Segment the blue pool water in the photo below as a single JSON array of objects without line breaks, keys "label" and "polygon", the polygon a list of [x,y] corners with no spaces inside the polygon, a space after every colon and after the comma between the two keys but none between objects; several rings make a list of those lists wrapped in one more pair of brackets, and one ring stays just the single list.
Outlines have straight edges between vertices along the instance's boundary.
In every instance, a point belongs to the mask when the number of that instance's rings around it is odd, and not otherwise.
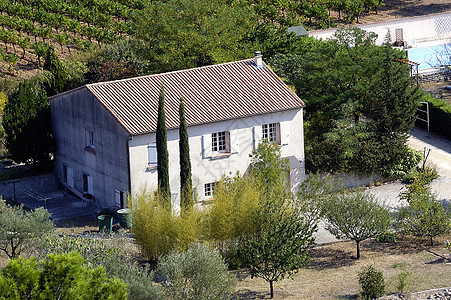
[{"label": "blue pool water", "polygon": [[408,59],[417,63],[419,63],[419,70],[430,68],[438,67],[451,62],[450,56],[451,54],[451,44],[440,44],[442,45],[431,46],[419,48],[412,48],[407,50],[408,55]]}]

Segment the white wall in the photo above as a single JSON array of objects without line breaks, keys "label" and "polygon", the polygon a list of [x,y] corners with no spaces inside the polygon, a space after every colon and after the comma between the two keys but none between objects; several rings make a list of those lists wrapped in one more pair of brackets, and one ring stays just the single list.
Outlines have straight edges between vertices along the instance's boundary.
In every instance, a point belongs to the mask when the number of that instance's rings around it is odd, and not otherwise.
[{"label": "white wall", "polygon": [[[403,29],[403,40],[407,42],[407,47],[414,47],[418,43],[429,41],[447,39],[451,38],[451,13],[438,14],[421,17],[407,18],[386,22],[359,25],[355,26],[364,30],[378,34],[376,42],[377,46],[383,44],[385,35],[386,35],[388,30],[390,30],[392,41],[395,42],[395,30],[401,28]],[[310,35],[316,38],[329,39],[335,33],[336,29],[329,29],[308,32]]]},{"label": "white wall", "polygon": [[[281,146],[281,153],[282,157],[294,156],[300,161],[297,177],[292,179],[292,183],[300,178],[299,173],[304,173],[304,148],[303,125],[303,114],[302,109],[287,111],[207,124],[188,127],[192,173],[193,187],[197,188],[197,194],[203,198],[203,184],[218,181],[222,175],[234,174],[238,171],[243,175],[251,164],[249,155],[253,148],[253,128],[267,123],[288,122],[289,132],[288,144]],[[135,193],[145,186],[149,189],[153,190],[157,188],[157,169],[148,170],[148,143],[155,143],[155,133],[135,136],[129,142],[130,164],[132,194]],[[212,158],[204,158],[202,136],[217,132],[237,130],[237,136],[238,152],[230,155]],[[178,129],[168,130],[169,167],[171,192],[176,195],[173,199],[173,205],[178,207],[180,182],[179,173],[179,158]]]}]

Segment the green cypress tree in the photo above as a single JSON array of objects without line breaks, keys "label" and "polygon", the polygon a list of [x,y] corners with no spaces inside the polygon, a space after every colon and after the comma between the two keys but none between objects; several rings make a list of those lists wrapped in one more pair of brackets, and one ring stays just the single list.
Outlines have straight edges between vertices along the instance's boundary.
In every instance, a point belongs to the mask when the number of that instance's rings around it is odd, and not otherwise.
[{"label": "green cypress tree", "polygon": [[167,130],[165,122],[164,99],[164,87],[162,86],[160,91],[158,107],[158,116],[156,134],[157,159],[157,163],[158,185],[159,191],[162,197],[166,203],[170,208],[171,202],[170,196],[169,171],[169,156],[167,148]]},{"label": "green cypress tree", "polygon": [[180,199],[181,211],[182,213],[192,208],[194,201],[192,191],[191,168],[188,133],[187,129],[187,125],[185,117],[185,105],[182,97],[180,100],[179,114],[180,118],[179,137],[180,173],[180,180],[181,188],[180,186],[181,201]]},{"label": "green cypress tree", "polygon": [[66,84],[68,80],[68,75],[66,70],[64,66],[59,59],[55,52],[53,46],[48,49],[43,69],[49,71],[49,73],[47,77],[47,81],[45,85],[47,93],[49,97],[65,91]]}]

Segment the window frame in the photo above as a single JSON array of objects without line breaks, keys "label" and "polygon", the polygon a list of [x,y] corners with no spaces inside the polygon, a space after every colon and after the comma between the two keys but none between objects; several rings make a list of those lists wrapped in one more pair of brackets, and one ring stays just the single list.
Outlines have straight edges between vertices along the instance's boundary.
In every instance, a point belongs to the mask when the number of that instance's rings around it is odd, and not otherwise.
[{"label": "window frame", "polygon": [[271,142],[275,142],[279,145],[281,145],[281,137],[280,126],[280,122],[275,122],[273,123],[267,123],[262,125],[262,139]]},{"label": "window frame", "polygon": [[220,132],[216,132],[211,134],[211,149],[213,153],[229,153],[231,152],[230,147],[230,132],[228,131],[222,131]]},{"label": "window frame", "polygon": [[218,183],[216,182],[209,182],[204,184],[204,198],[207,199],[213,198],[214,192],[214,186]]}]

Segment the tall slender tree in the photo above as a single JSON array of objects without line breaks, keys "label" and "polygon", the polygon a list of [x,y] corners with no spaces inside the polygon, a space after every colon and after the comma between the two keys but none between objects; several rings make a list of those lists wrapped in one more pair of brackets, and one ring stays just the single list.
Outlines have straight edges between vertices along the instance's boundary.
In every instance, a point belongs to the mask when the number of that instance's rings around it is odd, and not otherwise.
[{"label": "tall slender tree", "polygon": [[165,121],[164,100],[164,86],[162,86],[160,91],[158,107],[158,115],[156,135],[157,159],[158,188],[163,200],[170,208],[171,202],[170,196],[169,171],[169,157],[167,147],[167,130]]},{"label": "tall slender tree", "polygon": [[49,71],[47,75],[47,80],[44,85],[45,85],[47,96],[52,96],[62,92],[64,92],[68,79],[67,71],[62,63],[56,54],[55,50],[53,46],[48,49],[43,69]]},{"label": "tall slender tree", "polygon": [[182,97],[180,100],[179,113],[180,120],[179,133],[179,144],[180,166],[180,178],[181,210],[182,214],[187,211],[191,209],[194,203],[192,191],[191,168],[189,142],[186,119],[185,118],[185,107],[184,100]]}]

